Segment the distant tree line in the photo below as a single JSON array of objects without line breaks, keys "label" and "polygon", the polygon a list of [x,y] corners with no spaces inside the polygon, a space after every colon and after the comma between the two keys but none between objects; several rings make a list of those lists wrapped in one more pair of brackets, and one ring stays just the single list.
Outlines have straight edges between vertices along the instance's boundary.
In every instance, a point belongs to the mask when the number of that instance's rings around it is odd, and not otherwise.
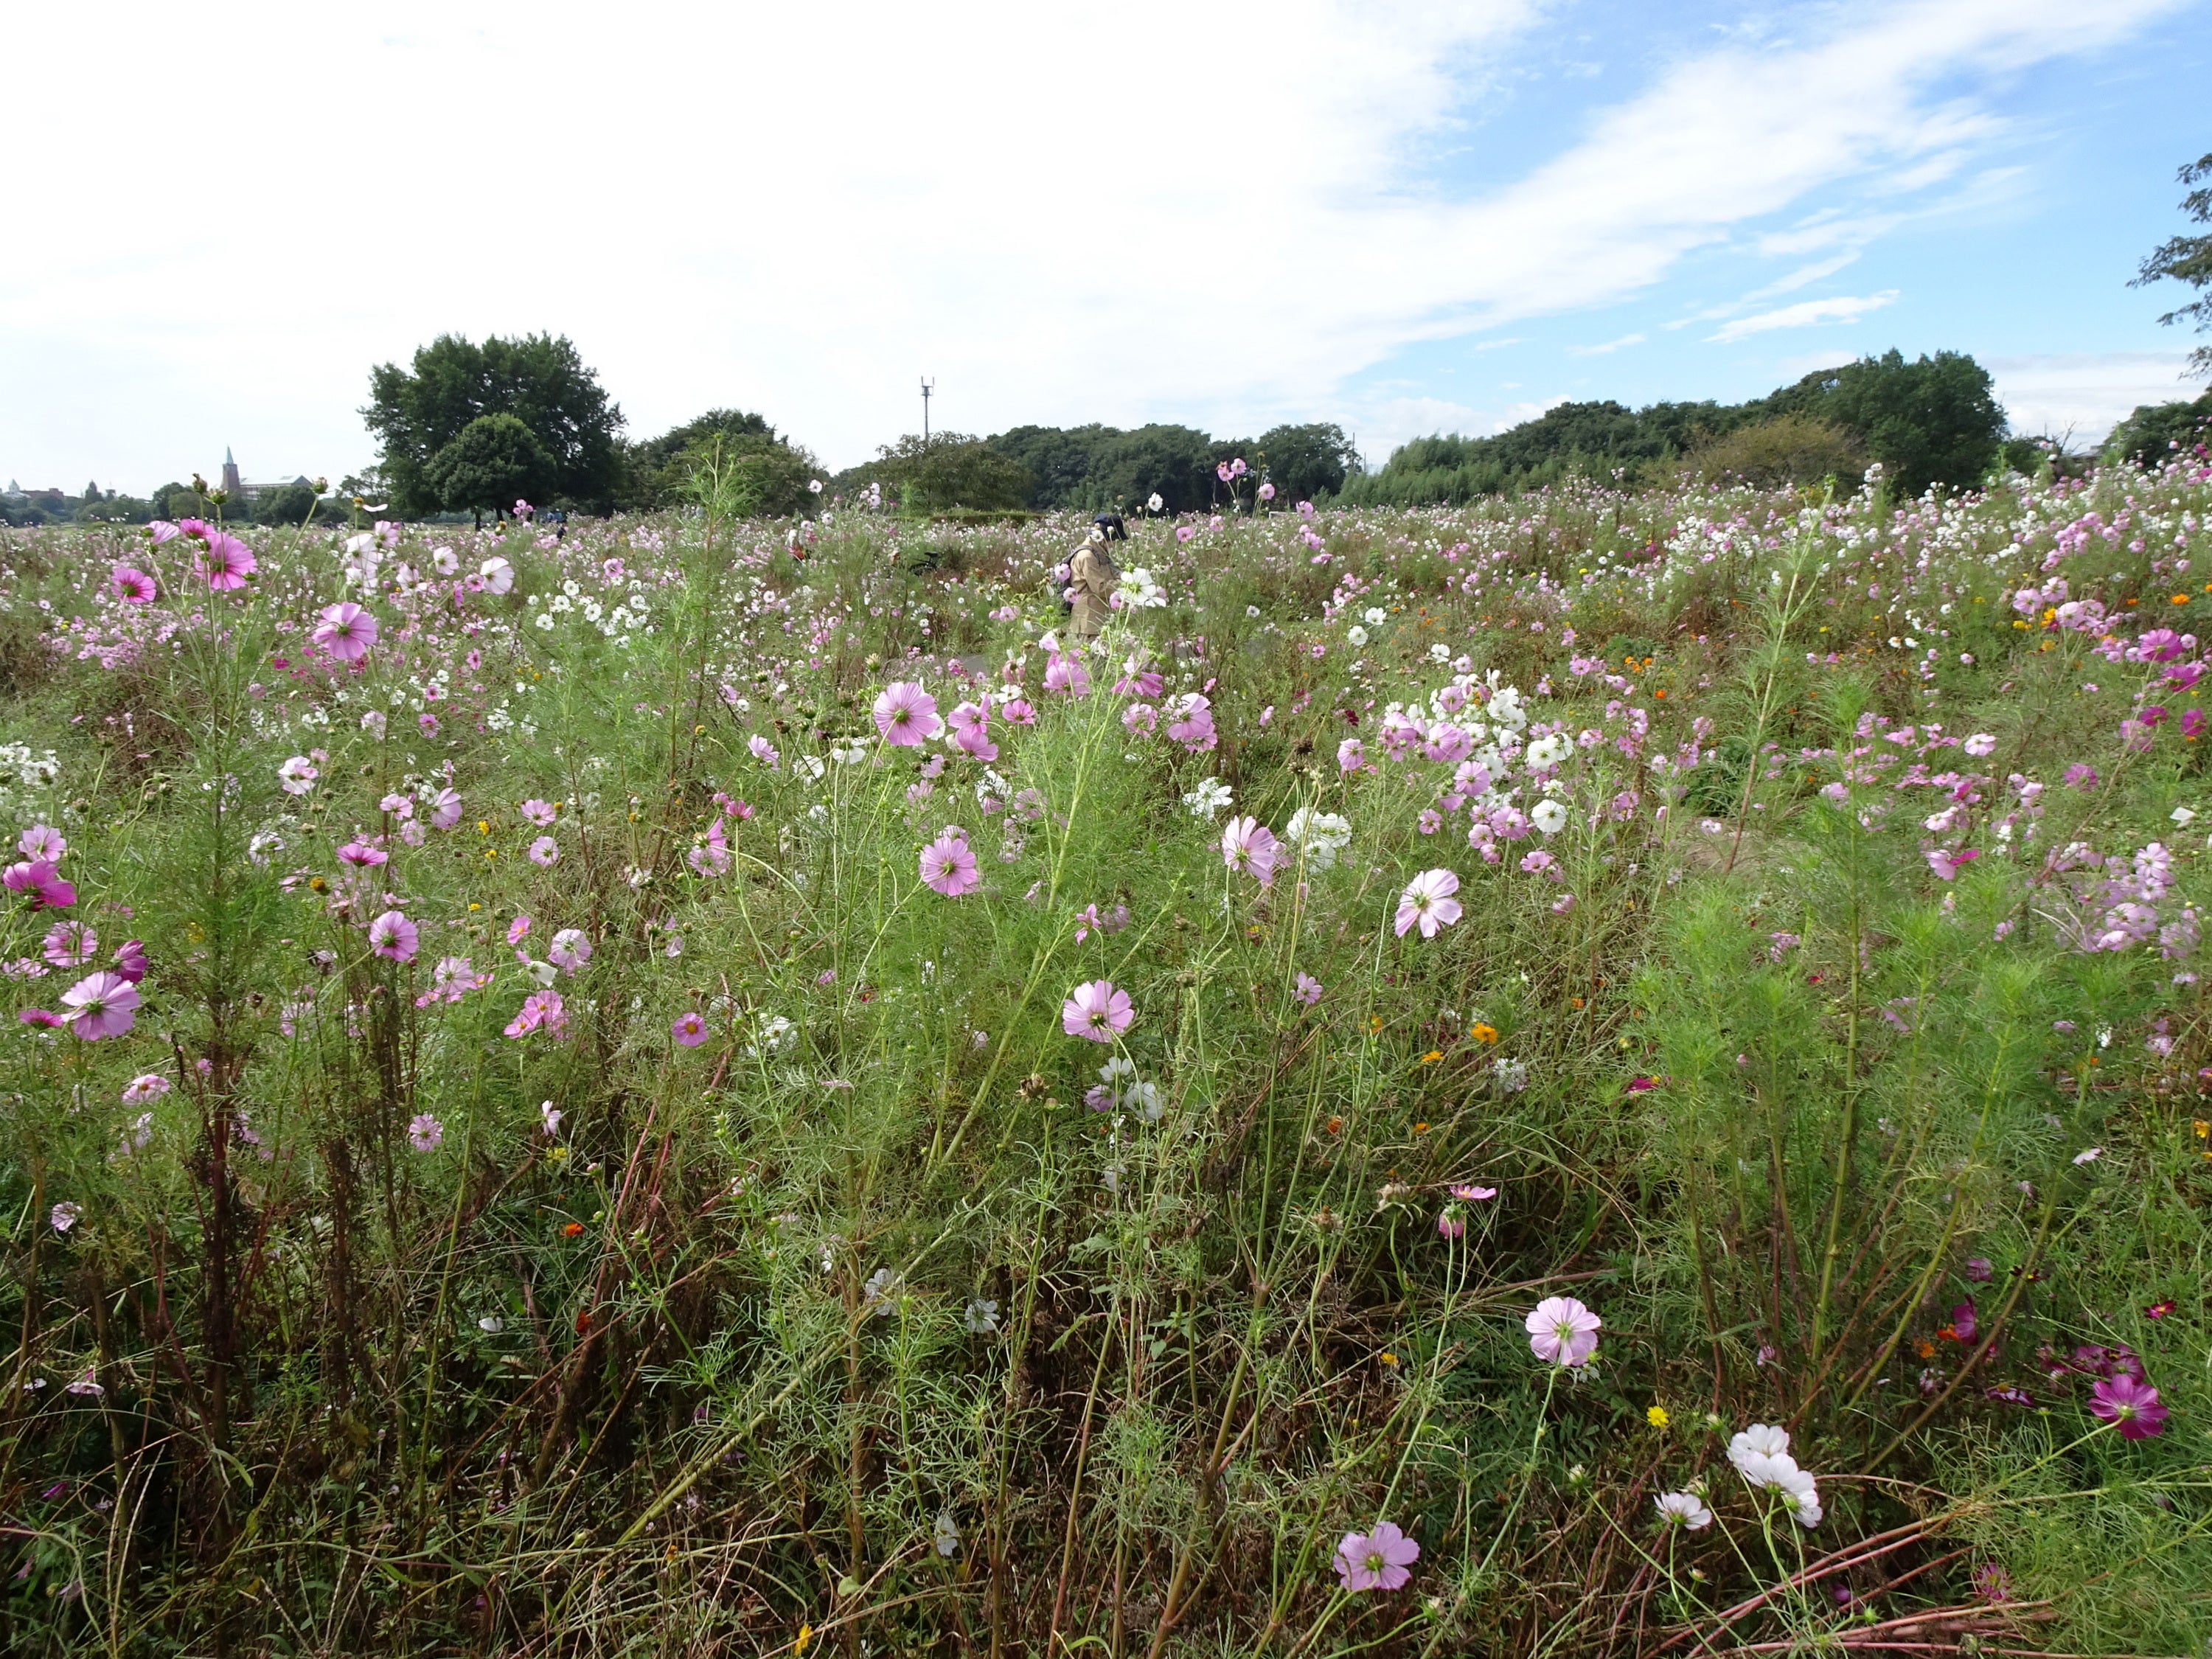
[{"label": "distant tree line", "polygon": [[1278,426],[1252,439],[1221,439],[1186,426],[1156,423],[1128,430],[1095,423],[1071,428],[1024,425],[986,438],[957,433],[909,434],[879,450],[877,459],[836,475],[830,486],[848,495],[877,483],[907,510],[1141,510],[1157,495],[1165,513],[1201,512],[1227,505],[1232,491],[1218,476],[1220,464],[1241,459],[1249,469],[1237,488],[1247,506],[1261,481],[1273,484],[1275,500],[1283,506],[1339,492],[1362,465],[1356,447],[1340,426],[1330,423]]}]

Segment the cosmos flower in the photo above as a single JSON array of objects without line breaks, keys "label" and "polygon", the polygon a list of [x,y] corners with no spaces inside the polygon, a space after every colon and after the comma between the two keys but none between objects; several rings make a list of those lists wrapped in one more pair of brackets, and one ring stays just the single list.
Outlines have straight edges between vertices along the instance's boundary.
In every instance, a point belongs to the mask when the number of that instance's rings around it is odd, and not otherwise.
[{"label": "cosmos flower", "polygon": [[149,574],[132,566],[117,564],[112,571],[110,586],[114,597],[123,603],[141,605],[150,604],[156,597],[156,583]]},{"label": "cosmos flower", "polygon": [[482,562],[479,571],[483,590],[495,595],[503,595],[513,588],[516,573],[511,563],[504,557],[495,556]]},{"label": "cosmos flower", "polygon": [[574,973],[580,969],[590,959],[594,947],[583,930],[569,928],[556,932],[547,952],[548,959],[556,966]]},{"label": "cosmos flower", "polygon": [[1293,994],[1297,1000],[1308,1006],[1316,1005],[1323,994],[1323,988],[1321,982],[1307,973],[1300,972],[1296,976]]},{"label": "cosmos flower", "polygon": [[152,1102],[167,1094],[172,1086],[168,1079],[156,1073],[146,1073],[136,1078],[123,1089],[120,1097],[125,1103],[136,1104]]},{"label": "cosmos flower", "polygon": [[1679,1492],[1662,1494],[1653,1500],[1663,1523],[1669,1527],[1695,1531],[1710,1525],[1713,1518],[1711,1512],[1700,1498],[1692,1492]]},{"label": "cosmos flower", "polygon": [[2100,1379],[2093,1386],[2089,1411],[2102,1420],[2117,1425],[2123,1437],[2138,1440],[2160,1433],[2169,1409],[2160,1401],[2157,1389],[2127,1370]]},{"label": "cosmos flower", "polygon": [[1367,1534],[1348,1533],[1339,1544],[1335,1555],[1335,1567],[1343,1588],[1348,1591],[1396,1590],[1411,1578],[1410,1566],[1420,1555],[1419,1546],[1393,1523],[1381,1521]]},{"label": "cosmos flower", "polygon": [[919,872],[924,883],[934,890],[948,897],[959,897],[975,890],[981,884],[976,859],[963,836],[955,835],[949,830],[921,850]]},{"label": "cosmos flower", "polygon": [[1418,924],[1424,939],[1432,939],[1443,927],[1455,923],[1462,915],[1462,905],[1452,896],[1461,885],[1458,877],[1449,869],[1437,868],[1421,872],[1403,890],[1395,916],[1395,933],[1401,937]]},{"label": "cosmos flower", "polygon": [[1523,1325],[1529,1335],[1531,1350],[1538,1358],[1575,1369],[1586,1363],[1596,1346],[1602,1321],[1577,1298],[1555,1297],[1545,1299],[1527,1316]]},{"label": "cosmos flower", "polygon": [[438,791],[430,799],[430,821],[432,827],[441,830],[449,830],[460,822],[463,808],[461,798],[454,789],[447,787]]},{"label": "cosmos flower", "polygon": [[1063,1027],[1066,1034],[1102,1042],[1111,1042],[1134,1023],[1133,1007],[1127,994],[1106,980],[1099,980],[1079,984],[1064,1002],[1062,1012]]},{"label": "cosmos flower", "polygon": [[412,962],[417,950],[419,935],[416,925],[398,910],[382,913],[372,921],[368,930],[368,939],[375,955],[402,963]]},{"label": "cosmos flower", "polygon": [[527,850],[527,856],[534,862],[542,866],[550,867],[558,861],[560,854],[558,843],[553,836],[541,836],[534,840]]},{"label": "cosmos flower", "polygon": [[1226,825],[1219,845],[1226,867],[1254,875],[1263,888],[1271,886],[1280,854],[1279,844],[1271,830],[1250,816],[1233,817]]},{"label": "cosmos flower", "polygon": [[884,741],[896,746],[916,746],[939,733],[944,724],[937,714],[935,700],[918,682],[894,682],[878,696],[872,706],[872,719]]},{"label": "cosmos flower", "polygon": [[258,568],[256,557],[245,543],[219,527],[192,518],[179,521],[178,529],[198,544],[194,557],[194,571],[204,577],[211,591],[228,591],[242,587]]},{"label": "cosmos flower", "polygon": [[428,1112],[417,1115],[410,1120],[408,1128],[409,1139],[416,1151],[425,1152],[434,1150],[441,1144],[444,1132],[441,1121]]},{"label": "cosmos flower", "polygon": [[319,613],[320,620],[311,634],[313,642],[339,661],[355,661],[365,656],[378,637],[380,628],[375,617],[359,605],[347,600],[325,607]]},{"label": "cosmos flower", "polygon": [[73,884],[61,878],[54,863],[46,860],[33,860],[8,866],[0,874],[0,884],[9,890],[25,894],[32,900],[32,908],[65,908],[75,904],[76,895]]},{"label": "cosmos flower", "polygon": [[706,1022],[696,1011],[689,1011],[677,1018],[672,1025],[672,1035],[676,1042],[687,1048],[698,1046],[705,1041],[708,1034]]},{"label": "cosmos flower", "polygon": [[557,808],[554,804],[540,799],[533,798],[522,802],[520,808],[523,817],[532,824],[541,827],[550,827],[555,823],[557,816]]},{"label": "cosmos flower", "polygon": [[71,1032],[83,1041],[94,1041],[129,1032],[135,1022],[135,1012],[141,1000],[137,987],[118,975],[101,970],[84,978],[63,995],[63,1005],[71,1012],[63,1017]]}]

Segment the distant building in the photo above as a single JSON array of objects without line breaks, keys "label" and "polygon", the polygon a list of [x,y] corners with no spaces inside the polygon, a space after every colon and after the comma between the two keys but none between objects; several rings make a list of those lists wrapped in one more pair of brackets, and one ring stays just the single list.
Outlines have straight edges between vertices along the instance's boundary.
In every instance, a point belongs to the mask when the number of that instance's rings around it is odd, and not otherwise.
[{"label": "distant building", "polygon": [[230,448],[227,447],[221,477],[221,488],[231,499],[250,502],[264,494],[297,485],[312,486],[313,481],[305,475],[270,479],[244,480]]},{"label": "distant building", "polygon": [[11,478],[4,492],[0,492],[0,499],[13,501],[20,501],[27,499],[27,492],[23,491],[16,480]]},{"label": "distant building", "polygon": [[222,470],[220,488],[234,499],[242,497],[245,493],[245,487],[230,448],[227,445],[225,459]]}]

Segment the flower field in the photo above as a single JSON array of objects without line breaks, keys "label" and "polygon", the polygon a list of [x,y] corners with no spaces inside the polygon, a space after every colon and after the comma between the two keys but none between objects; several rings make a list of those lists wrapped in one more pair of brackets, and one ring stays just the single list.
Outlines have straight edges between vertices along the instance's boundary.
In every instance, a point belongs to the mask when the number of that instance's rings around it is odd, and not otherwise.
[{"label": "flower field", "polygon": [[1053,574],[1087,525],[949,528],[842,502],[806,524],[743,520],[708,479],[693,509],[647,520],[238,532],[214,523],[0,533],[0,826],[9,839],[0,1158],[11,1340],[0,1500],[11,1653],[1704,1655],[1804,1650],[2193,1654],[2212,1636],[2212,1042],[2200,961],[2212,816],[2212,465],[2201,454],[1945,500],[1571,487],[1443,511],[1315,511],[1301,502],[1133,526],[1115,619],[1093,648],[1066,636]]}]

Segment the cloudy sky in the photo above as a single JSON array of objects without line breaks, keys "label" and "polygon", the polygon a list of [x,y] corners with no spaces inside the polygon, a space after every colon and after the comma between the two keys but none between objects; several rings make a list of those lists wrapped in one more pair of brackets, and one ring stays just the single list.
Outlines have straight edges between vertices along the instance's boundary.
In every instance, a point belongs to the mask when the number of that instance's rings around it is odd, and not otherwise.
[{"label": "cloudy sky", "polygon": [[2188,337],[2155,323],[2182,295],[2124,287],[2144,252],[2183,228],[2175,167],[2211,149],[2212,0],[1945,0],[1844,5],[1502,0],[961,5],[426,3],[65,7],[50,1],[15,11],[0,135],[15,210],[0,269],[0,479],[141,491],[236,453],[247,477],[347,472],[374,459],[358,416],[369,369],[441,333],[566,332],[644,435],[720,404],[756,409],[837,466],[919,425],[918,375],[934,376],[939,428],[1176,420],[1242,435],[1284,420],[1340,420],[1373,461],[1416,433],[1496,430],[1563,398],[1740,398],[1860,352],[1969,349],[1990,368],[2018,430],[2093,436],[2136,404],[2179,396]]}]

